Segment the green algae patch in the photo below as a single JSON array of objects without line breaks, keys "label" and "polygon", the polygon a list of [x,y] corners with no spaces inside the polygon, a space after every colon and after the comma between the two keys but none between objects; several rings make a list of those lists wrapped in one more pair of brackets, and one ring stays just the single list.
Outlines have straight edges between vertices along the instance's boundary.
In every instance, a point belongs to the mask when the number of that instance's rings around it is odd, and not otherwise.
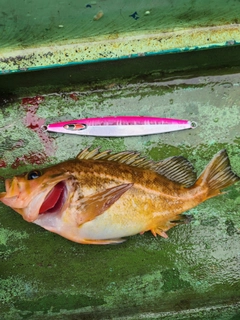
[{"label": "green algae patch", "polygon": [[0,228],[0,255],[1,259],[5,259],[9,256],[15,252],[23,250],[26,248],[23,244],[23,239],[26,239],[30,236],[24,231],[21,232],[17,231],[8,229]]},{"label": "green algae patch", "polygon": [[7,304],[15,300],[16,299],[21,299],[26,298],[24,299],[34,298],[38,291],[38,285],[36,282],[32,282],[22,278],[14,276],[11,276],[6,279],[0,279],[0,288],[1,286],[0,295],[0,300],[3,304]]},{"label": "green algae patch", "polygon": [[16,241],[21,239],[25,239],[28,238],[28,234],[24,231],[20,232],[11,230],[7,230],[3,228],[0,228],[0,245],[6,245],[10,242],[12,241]]},{"label": "green algae patch", "polygon": [[162,276],[164,280],[163,288],[162,288],[164,292],[174,291],[191,287],[191,285],[189,282],[185,281],[180,278],[180,274],[178,270],[174,269],[170,269],[163,271]]}]

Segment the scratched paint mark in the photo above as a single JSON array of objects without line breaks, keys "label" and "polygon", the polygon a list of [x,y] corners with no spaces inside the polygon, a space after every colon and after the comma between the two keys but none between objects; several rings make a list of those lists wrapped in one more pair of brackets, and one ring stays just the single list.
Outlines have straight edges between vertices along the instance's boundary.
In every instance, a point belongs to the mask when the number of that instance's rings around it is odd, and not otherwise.
[{"label": "scratched paint mark", "polygon": [[137,20],[141,17],[139,17],[137,12],[136,11],[132,14],[128,16],[131,17],[135,20]]},{"label": "scratched paint mark", "polygon": [[[39,107],[39,105],[44,99],[44,97],[38,96],[31,98],[23,98],[22,101],[22,105],[26,111],[26,115],[24,119],[23,118],[23,123],[29,128],[35,132],[36,132],[40,139],[43,145],[46,157],[52,156],[55,152],[56,148],[54,144],[54,139],[48,136],[47,132],[45,132],[42,128],[42,127],[45,123],[45,119],[43,118],[38,117],[36,113]],[[42,164],[42,155],[41,153],[41,157],[37,156],[36,161],[40,161]],[[26,160],[25,158],[24,161]]]}]

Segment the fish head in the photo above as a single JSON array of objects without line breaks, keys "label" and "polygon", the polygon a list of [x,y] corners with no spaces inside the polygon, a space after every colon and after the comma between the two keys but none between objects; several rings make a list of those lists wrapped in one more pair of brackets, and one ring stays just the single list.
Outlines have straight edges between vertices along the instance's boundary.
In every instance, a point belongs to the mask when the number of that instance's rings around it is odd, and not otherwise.
[{"label": "fish head", "polygon": [[71,174],[65,171],[60,170],[57,166],[41,170],[36,169],[24,174],[16,176],[11,179],[5,179],[5,192],[0,193],[0,201],[22,215],[25,220],[29,222],[33,222],[38,219],[39,215],[46,213],[52,212],[52,213],[61,211],[68,197],[69,185],[67,182],[71,178]]}]

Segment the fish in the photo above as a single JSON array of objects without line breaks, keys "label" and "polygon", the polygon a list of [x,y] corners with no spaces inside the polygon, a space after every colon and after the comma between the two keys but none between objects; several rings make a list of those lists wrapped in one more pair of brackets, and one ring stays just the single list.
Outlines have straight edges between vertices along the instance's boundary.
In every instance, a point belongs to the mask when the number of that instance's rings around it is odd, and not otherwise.
[{"label": "fish", "polygon": [[144,116],[108,116],[104,117],[91,118],[71,120],[61,122],[52,123],[42,127],[46,130],[46,131],[69,134],[92,136],[113,137],[124,137],[149,135],[162,133],[182,130],[189,129],[193,129],[197,127],[197,123],[193,121],[187,120],[168,118],[164,118]]},{"label": "fish", "polygon": [[0,192],[0,201],[17,212],[27,221],[38,225],[69,240],[82,244],[116,244],[125,241],[126,237],[151,231],[154,236],[168,237],[166,232],[173,227],[189,221],[188,214],[183,214],[208,199],[223,194],[221,190],[232,185],[240,180],[239,176],[232,171],[228,155],[225,149],[217,153],[198,177],[192,164],[185,158],[181,156],[175,156],[159,161],[153,161],[142,156],[137,152],[125,151],[117,153],[113,153],[109,150],[102,151],[98,148],[92,149],[88,147],[82,150],[75,158],[41,169],[34,169],[28,172],[5,180],[5,192]]}]

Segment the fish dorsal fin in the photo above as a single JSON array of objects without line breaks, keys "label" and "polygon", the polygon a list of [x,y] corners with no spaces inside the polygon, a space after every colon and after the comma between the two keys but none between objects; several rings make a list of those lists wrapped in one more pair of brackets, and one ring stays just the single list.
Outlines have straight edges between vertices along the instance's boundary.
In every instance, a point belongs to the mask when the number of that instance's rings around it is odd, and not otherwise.
[{"label": "fish dorsal fin", "polygon": [[156,164],[156,168],[155,171],[162,175],[163,175],[172,181],[177,182],[181,184],[186,187],[189,187],[194,184],[197,178],[197,175],[195,170],[193,166],[188,160],[181,156],[175,156],[163,160]]},{"label": "fish dorsal fin", "polygon": [[186,187],[193,185],[197,178],[196,173],[193,166],[188,160],[181,156],[176,156],[168,158],[158,162],[153,161],[149,160],[142,156],[137,152],[125,151],[113,154],[108,150],[100,152],[100,148],[96,148],[90,151],[88,147],[80,152],[77,157],[77,159],[85,159],[100,160],[113,161],[144,169],[148,169],[156,172],[164,176],[170,180],[181,184]]},{"label": "fish dorsal fin", "polygon": [[100,148],[92,149],[94,150],[89,150],[89,148],[86,148],[79,153],[76,158],[80,160],[83,159],[101,160],[114,161],[119,163],[123,163],[129,165],[146,169],[150,169],[156,164],[154,161],[146,159],[147,158],[140,156],[139,152],[125,151],[121,152],[113,154],[112,155],[111,150],[107,150],[102,152],[99,152]]}]

